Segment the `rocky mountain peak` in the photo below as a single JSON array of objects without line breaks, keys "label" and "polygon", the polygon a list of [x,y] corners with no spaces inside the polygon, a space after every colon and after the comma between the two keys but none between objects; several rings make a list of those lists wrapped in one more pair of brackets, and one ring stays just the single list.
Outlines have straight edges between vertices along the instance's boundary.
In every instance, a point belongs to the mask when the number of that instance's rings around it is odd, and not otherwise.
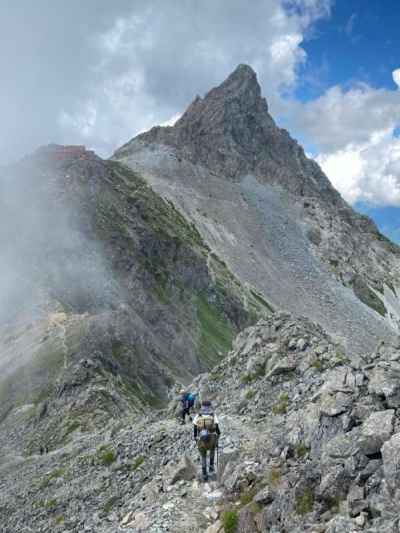
[{"label": "rocky mountain peak", "polygon": [[[261,95],[261,88],[257,79],[257,75],[251,67],[241,63],[219,86],[210,90],[206,95],[204,99],[197,97],[184,115],[188,115],[190,111],[197,108],[201,102],[203,111],[208,106],[214,107],[217,103],[223,107],[232,103],[240,101],[241,106],[235,108],[238,114],[249,111],[262,100]],[[267,111],[266,102],[263,100],[265,107],[264,111]]]},{"label": "rocky mountain peak", "polygon": [[113,156],[117,159],[134,158],[147,147],[166,146],[173,149],[179,160],[186,160],[193,164],[202,166],[226,178],[237,180],[251,173],[262,181],[277,184],[299,195],[329,194],[331,202],[337,203],[340,198],[316,163],[306,157],[302,148],[285,130],[278,127],[269,113],[267,102],[261,93],[261,88],[254,70],[248,65],[240,64],[220,85],[212,89],[202,98],[197,96],[173,127],[156,127],[147,132],[136,137],[120,148]]},{"label": "rocky mountain peak", "polygon": [[178,122],[176,123],[175,128],[184,130],[180,138],[181,142],[187,141],[187,129],[197,136],[202,131],[206,131],[210,135],[222,133],[225,138],[235,133],[237,140],[248,137],[256,114],[269,124],[272,120],[268,113],[266,101],[261,96],[261,88],[258,82],[256,74],[250,66],[241,64],[234,70],[224,82],[217,87],[212,89],[202,98],[197,96]]}]

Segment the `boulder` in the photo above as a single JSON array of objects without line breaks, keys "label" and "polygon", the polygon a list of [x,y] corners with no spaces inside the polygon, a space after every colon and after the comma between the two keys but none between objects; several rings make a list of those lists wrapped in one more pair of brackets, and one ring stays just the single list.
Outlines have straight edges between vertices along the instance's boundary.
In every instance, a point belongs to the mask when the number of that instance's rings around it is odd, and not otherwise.
[{"label": "boulder", "polygon": [[174,469],[171,474],[170,480],[170,484],[172,485],[181,480],[188,481],[195,479],[197,472],[196,468],[190,458],[185,454],[182,458],[178,464]]},{"label": "boulder", "polygon": [[303,351],[309,346],[309,342],[305,339],[304,338],[300,338],[297,342],[297,343],[296,347],[298,351]]},{"label": "boulder", "polygon": [[257,528],[255,520],[254,513],[251,507],[251,503],[242,508],[239,514],[238,526],[236,530],[237,533],[255,533],[257,530]]},{"label": "boulder", "polygon": [[337,516],[330,520],[325,530],[325,533],[356,533],[357,530],[352,520],[341,516]]},{"label": "boulder", "polygon": [[274,495],[270,488],[267,486],[261,490],[256,494],[253,501],[261,505],[267,505],[273,501],[274,499]]},{"label": "boulder", "polygon": [[352,398],[350,394],[346,394],[342,392],[339,392],[335,394],[325,394],[321,397],[320,404],[321,414],[332,417],[338,415],[347,411],[350,407],[352,402]]},{"label": "boulder", "polygon": [[361,433],[358,443],[361,451],[366,455],[378,453],[382,446],[391,436],[393,432],[394,416],[394,410],[390,410],[380,411],[372,413],[364,422],[362,426]]},{"label": "boulder", "polygon": [[124,524],[120,523],[123,528],[132,528],[139,533],[143,533],[149,530],[150,524],[150,520],[148,516],[143,512],[137,512],[131,516],[131,520],[129,522],[125,522],[126,516],[124,519]]},{"label": "boulder", "polygon": [[223,525],[221,521],[219,519],[218,521],[211,525],[206,529],[205,533],[219,533],[223,532]]},{"label": "boulder", "polygon": [[389,363],[386,363],[385,366],[378,366],[373,369],[370,376],[369,386],[368,389],[370,393],[380,396],[384,396],[389,407],[396,408],[400,406],[400,384],[399,373],[394,373]]},{"label": "boulder", "polygon": [[253,377],[262,376],[265,372],[266,358],[265,354],[257,354],[249,358],[246,365],[246,371],[247,375]]},{"label": "boulder", "polygon": [[283,356],[279,353],[269,361],[267,367],[267,378],[277,375],[286,373],[295,370],[297,365],[296,362],[296,358],[294,354],[286,356]]},{"label": "boulder", "polygon": [[349,511],[350,516],[354,517],[360,514],[360,513],[368,508],[368,502],[364,500],[365,494],[364,487],[359,486],[354,484],[349,491],[347,498],[348,505]]},{"label": "boulder", "polygon": [[344,434],[340,434],[330,440],[324,447],[324,456],[334,459],[339,459],[341,460],[346,459],[353,455],[356,450],[356,443],[354,440],[354,436],[353,432]]},{"label": "boulder", "polygon": [[387,485],[390,491],[394,492],[395,490],[400,488],[400,433],[397,433],[388,440],[382,445],[382,452],[384,476]]},{"label": "boulder", "polygon": [[344,498],[346,494],[351,481],[348,473],[341,465],[337,465],[330,468],[328,472],[324,474],[317,490],[318,497],[327,501],[331,501]]}]

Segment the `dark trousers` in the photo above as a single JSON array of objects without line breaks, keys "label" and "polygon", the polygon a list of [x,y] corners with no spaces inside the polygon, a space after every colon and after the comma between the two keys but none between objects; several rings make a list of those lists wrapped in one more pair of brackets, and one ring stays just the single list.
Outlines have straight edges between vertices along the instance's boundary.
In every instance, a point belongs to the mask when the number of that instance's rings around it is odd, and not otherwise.
[{"label": "dark trousers", "polygon": [[[207,450],[200,450],[202,466],[202,472],[203,476],[207,476],[208,475],[207,462]],[[213,448],[209,450],[209,465],[210,471],[213,471],[214,469],[215,452],[215,448]]]},{"label": "dark trousers", "polygon": [[212,472],[214,469],[215,452],[217,445],[217,435],[211,434],[208,441],[204,444],[200,439],[198,442],[198,446],[199,452],[201,456],[203,478],[207,478],[208,474],[207,463],[207,452],[209,452],[209,468]]},{"label": "dark trousers", "polygon": [[188,416],[190,416],[190,407],[184,407],[181,412],[182,422],[184,423],[186,418],[186,414]]}]

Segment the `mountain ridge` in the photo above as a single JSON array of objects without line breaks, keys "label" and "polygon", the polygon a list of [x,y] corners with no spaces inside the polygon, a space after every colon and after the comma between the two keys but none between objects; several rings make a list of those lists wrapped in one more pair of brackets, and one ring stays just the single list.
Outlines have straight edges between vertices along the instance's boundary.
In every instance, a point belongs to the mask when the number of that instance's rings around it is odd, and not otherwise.
[{"label": "mountain ridge", "polygon": [[262,177],[268,176],[268,180],[281,185],[291,191],[303,195],[310,195],[316,192],[329,195],[331,201],[335,203],[344,203],[316,163],[306,157],[302,148],[285,130],[277,127],[268,110],[267,102],[261,95],[261,89],[255,72],[250,66],[241,64],[219,86],[212,89],[202,98],[197,96],[173,127],[153,127],[149,132],[140,134],[134,139],[116,151],[112,158],[118,159],[135,146],[135,142],[154,143],[173,147],[181,157],[186,158],[193,162],[202,164],[213,171],[233,179],[242,174],[250,172]]},{"label": "mountain ridge", "polygon": [[[389,339],[397,334],[400,315],[397,289],[400,278],[399,262],[400,248],[381,235],[372,220],[352,210],[333,187],[316,162],[306,157],[304,151],[286,130],[279,129],[270,115],[255,73],[250,67],[241,64],[223,83],[208,92],[204,98],[197,97],[174,126],[154,128],[137,136],[114,153],[114,158],[141,172],[158,193],[172,201],[181,212],[195,224],[210,247],[222,253],[222,257],[239,278],[251,284],[276,307],[307,316],[320,323],[330,333],[357,344],[356,352],[374,348],[382,336]],[[364,305],[386,320],[382,323],[379,318],[365,309]],[[287,225],[293,230],[285,235],[281,230]],[[259,257],[255,266],[249,258],[255,254]],[[353,296],[363,304],[358,311]],[[278,275],[285,272],[286,282]],[[213,212],[208,217],[201,215],[209,211]],[[370,336],[364,343],[359,339]],[[349,323],[360,321],[358,326]],[[334,303],[325,306],[324,301]]]},{"label": "mountain ridge", "polygon": [[[292,531],[393,533],[398,527],[400,433],[399,340],[399,248],[383,237],[368,218],[354,213],[298,144],[272,120],[253,69],[242,64],[219,86],[194,102],[174,127],[154,129],[135,138],[107,162],[81,146],[49,145],[4,171],[0,201],[0,292],[0,375],[0,528],[5,533],[33,529],[38,532],[80,533],[141,532],[164,533],[170,531],[221,533],[233,528],[248,533]],[[192,424],[181,425],[179,391],[184,384],[202,399],[212,399],[223,430],[217,479],[203,485],[198,482]]]}]

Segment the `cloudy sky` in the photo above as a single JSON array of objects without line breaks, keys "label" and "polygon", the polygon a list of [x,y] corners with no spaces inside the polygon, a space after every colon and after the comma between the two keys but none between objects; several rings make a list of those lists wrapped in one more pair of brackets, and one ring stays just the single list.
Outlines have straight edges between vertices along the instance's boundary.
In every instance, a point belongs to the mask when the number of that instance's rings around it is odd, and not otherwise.
[{"label": "cloudy sky", "polygon": [[59,2],[52,0],[0,0],[1,83],[0,88],[0,164],[18,158],[42,144],[50,142],[86,144],[105,156],[137,133],[157,124],[173,121],[194,97],[222,81],[238,63],[247,62],[255,68],[275,119],[292,133],[318,161],[347,201],[375,216],[388,233],[396,237],[400,196],[400,10],[397,0],[369,0],[365,10],[366,0],[233,0],[94,0]]}]

